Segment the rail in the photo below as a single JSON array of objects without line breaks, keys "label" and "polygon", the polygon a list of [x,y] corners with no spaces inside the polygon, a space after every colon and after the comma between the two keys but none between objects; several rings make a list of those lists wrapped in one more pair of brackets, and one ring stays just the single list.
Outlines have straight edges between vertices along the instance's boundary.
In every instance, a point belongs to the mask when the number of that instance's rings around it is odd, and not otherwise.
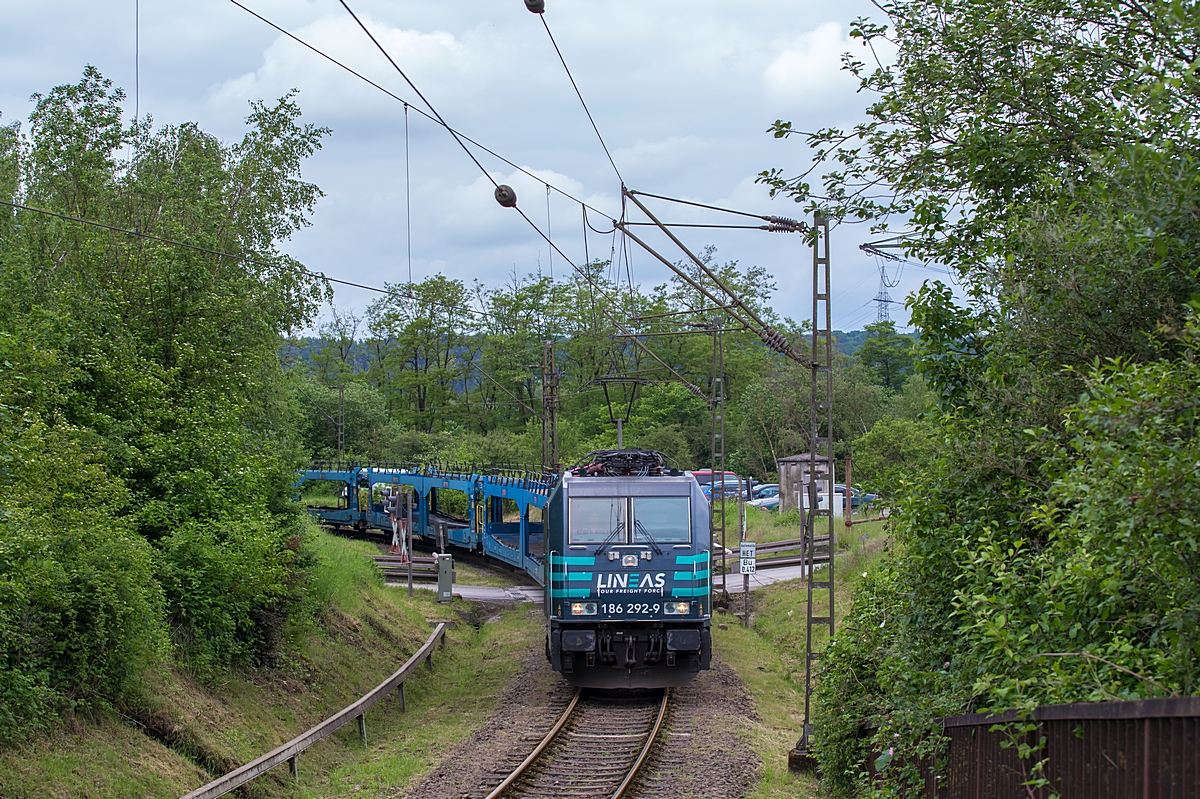
[{"label": "rail", "polygon": [[[541,785],[532,792],[543,796],[546,788],[552,788],[555,795],[590,796],[607,799],[620,799],[634,782],[660,733],[670,700],[670,688],[664,688],[657,709],[631,764],[619,771],[611,766],[606,770],[614,774],[625,774],[616,788],[605,788],[602,778],[590,779],[587,786],[573,786],[561,784],[559,778],[566,778],[562,773],[553,778],[553,786]],[[532,752],[487,795],[484,799],[498,799],[514,789],[514,784],[526,774],[530,767],[541,758],[575,713],[580,704],[582,691],[577,689],[571,701],[553,726],[545,735]],[[632,734],[623,725],[619,734],[606,736],[599,727],[586,726],[587,733],[581,737],[592,739],[640,737],[641,733]],[[603,749],[603,754],[590,753],[597,756],[616,758],[622,757],[620,751]],[[572,768],[579,769],[580,763],[568,764],[563,767],[569,772],[578,775]],[[600,769],[601,765],[592,760],[586,760],[588,768]],[[608,718],[609,725],[624,723]],[[546,775],[538,774],[533,779],[544,779]],[[581,711],[585,716],[579,723],[586,723],[586,711]],[[597,709],[589,704],[590,713]]]},{"label": "rail", "polygon": [[554,739],[570,717],[578,704],[582,691],[577,689],[572,699],[557,721],[535,748],[496,788],[487,795],[486,799],[498,799],[526,770],[542,753]]},{"label": "rail", "polygon": [[358,720],[360,736],[365,739],[365,713],[393,690],[398,690],[401,709],[405,707],[404,683],[424,661],[432,671],[432,653],[438,642],[444,643],[447,623],[439,623],[425,644],[399,669],[379,685],[352,704],[288,742],[194,791],[185,795],[182,799],[209,799],[223,795],[260,776],[275,767],[287,762],[293,775],[298,775],[298,755],[317,742],[329,736],[352,720]]},{"label": "rail", "polygon": [[632,783],[649,754],[651,748],[658,736],[667,710],[671,688],[664,688],[662,700],[655,723],[647,736],[646,741],[633,765],[629,770],[623,781],[614,793],[610,799],[620,799]]}]

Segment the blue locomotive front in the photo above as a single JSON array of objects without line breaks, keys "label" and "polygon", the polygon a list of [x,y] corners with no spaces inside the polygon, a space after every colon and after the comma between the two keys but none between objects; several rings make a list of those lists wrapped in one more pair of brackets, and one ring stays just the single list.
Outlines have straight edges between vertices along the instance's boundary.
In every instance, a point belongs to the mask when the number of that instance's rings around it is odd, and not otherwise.
[{"label": "blue locomotive front", "polygon": [[692,475],[664,467],[660,453],[642,450],[618,450],[592,453],[585,465],[567,472],[551,495],[546,510],[547,655],[553,668],[574,685],[597,688],[651,688],[684,685],[711,664],[710,524],[707,500]]}]

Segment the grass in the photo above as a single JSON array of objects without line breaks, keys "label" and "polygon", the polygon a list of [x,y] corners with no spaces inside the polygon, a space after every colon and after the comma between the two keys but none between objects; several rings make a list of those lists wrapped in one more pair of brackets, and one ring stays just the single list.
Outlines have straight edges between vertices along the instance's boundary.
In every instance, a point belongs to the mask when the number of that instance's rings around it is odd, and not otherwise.
[{"label": "grass", "polygon": [[496,698],[541,635],[540,615],[523,606],[498,612],[484,624],[479,607],[460,600],[439,606],[431,592],[419,592],[412,598],[386,586],[369,558],[372,545],[315,532],[312,544],[319,561],[313,588],[329,600],[322,615],[287,661],[273,668],[228,671],[217,681],[201,684],[178,667],[147,676],[146,698],[139,707],[75,718],[42,736],[0,753],[0,795],[6,799],[88,797],[177,797],[284,742],[357,699],[398,668],[427,638],[435,620],[455,621],[446,647],[435,652],[433,673],[423,669],[407,685],[408,713],[402,715],[394,698],[382,702],[367,714],[368,747],[362,746],[353,723],[300,755],[300,785],[281,767],[249,784],[241,795],[268,799],[350,795],[360,785],[377,795],[425,773],[446,750],[481,723],[495,706]]},{"label": "grass", "polygon": [[541,634],[541,616],[525,605],[505,610],[478,629],[460,624],[448,648],[437,652],[433,674],[423,670],[407,686],[408,713],[401,713],[395,700],[380,704],[368,716],[368,746],[361,745],[355,728],[347,728],[339,736],[337,764],[323,771],[304,767],[303,756],[298,796],[306,798],[350,796],[365,790],[372,796],[396,788],[404,789],[437,765],[446,752],[485,722],[494,709],[499,696]]},{"label": "grass", "polygon": [[103,799],[118,797],[125,799],[181,796],[207,780],[204,772],[181,755],[142,734],[140,730],[114,715],[106,714],[91,719],[75,718],[31,744],[0,754],[0,795],[8,799],[42,799],[46,797],[73,797]]},{"label": "grass", "polygon": [[533,579],[520,572],[514,572],[510,575],[506,572],[495,569],[477,567],[473,564],[455,560],[456,581],[458,584],[506,588],[531,584]]},{"label": "grass", "polygon": [[[789,580],[755,590],[752,594],[752,627],[747,630],[733,614],[720,614],[714,621],[714,648],[726,663],[737,671],[754,697],[759,720],[752,727],[752,744],[762,757],[765,768],[751,799],[776,799],[782,797],[819,797],[819,782],[811,775],[793,775],[787,768],[787,751],[795,746],[803,725],[806,591],[803,580]],[[887,541],[885,521],[856,524],[850,537],[839,528],[839,553],[835,565],[835,619],[840,621],[849,610],[852,594],[863,572],[869,572],[882,555]],[[817,602],[816,613],[822,616],[828,605]],[[826,641],[818,639],[817,648],[825,648]],[[740,601],[734,604],[740,610]]]},{"label": "grass", "polygon": [[[800,538],[799,513],[794,510],[783,513],[749,506],[746,510],[747,534],[748,539],[761,543]],[[860,524],[870,525],[875,523],[862,521],[877,515],[878,508],[866,512],[858,510],[854,511],[856,536],[862,533],[857,529]],[[737,541],[736,516],[732,511],[729,515],[731,524],[727,536],[727,541]],[[840,536],[844,536],[844,520],[840,517],[835,517],[834,521],[836,530]]]}]

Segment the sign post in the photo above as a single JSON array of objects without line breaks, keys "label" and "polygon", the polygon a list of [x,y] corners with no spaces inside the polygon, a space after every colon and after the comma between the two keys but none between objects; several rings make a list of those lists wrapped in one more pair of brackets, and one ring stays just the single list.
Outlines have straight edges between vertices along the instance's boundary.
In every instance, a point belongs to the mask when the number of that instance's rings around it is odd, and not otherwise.
[{"label": "sign post", "polygon": [[744,600],[744,626],[748,628],[750,624],[750,575],[756,574],[756,542],[743,540],[740,544],[740,571],[743,576]]},{"label": "sign post", "polygon": [[405,533],[407,537],[408,549],[409,557],[407,567],[407,580],[408,596],[413,597],[413,556],[414,554],[412,532],[413,510],[412,495],[410,491],[406,489],[403,493],[404,497],[404,515]]}]

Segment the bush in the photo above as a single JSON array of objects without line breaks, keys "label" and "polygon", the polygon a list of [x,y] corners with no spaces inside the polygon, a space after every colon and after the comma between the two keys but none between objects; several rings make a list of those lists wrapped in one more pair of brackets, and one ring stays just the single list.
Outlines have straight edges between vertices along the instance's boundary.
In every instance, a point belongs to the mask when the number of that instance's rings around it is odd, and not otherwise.
[{"label": "bush", "polygon": [[270,662],[274,654],[287,618],[289,589],[300,541],[281,528],[276,519],[268,518],[190,520],[158,543],[162,556],[159,579],[168,602],[172,636],[183,657],[195,672],[207,676],[226,665]]},{"label": "bush", "polygon": [[922,472],[932,468],[938,448],[936,429],[928,422],[894,418],[887,415],[875,423],[871,430],[853,441],[853,473],[856,484],[891,497],[903,482],[919,480]]},{"label": "bush", "polygon": [[133,533],[117,514],[127,494],[80,445],[78,430],[48,427],[31,413],[21,418],[21,429],[9,429],[14,457],[0,510],[0,741],[44,725],[68,708],[101,706],[134,693],[144,669],[163,659],[167,649],[160,590],[153,578],[153,548]]}]

